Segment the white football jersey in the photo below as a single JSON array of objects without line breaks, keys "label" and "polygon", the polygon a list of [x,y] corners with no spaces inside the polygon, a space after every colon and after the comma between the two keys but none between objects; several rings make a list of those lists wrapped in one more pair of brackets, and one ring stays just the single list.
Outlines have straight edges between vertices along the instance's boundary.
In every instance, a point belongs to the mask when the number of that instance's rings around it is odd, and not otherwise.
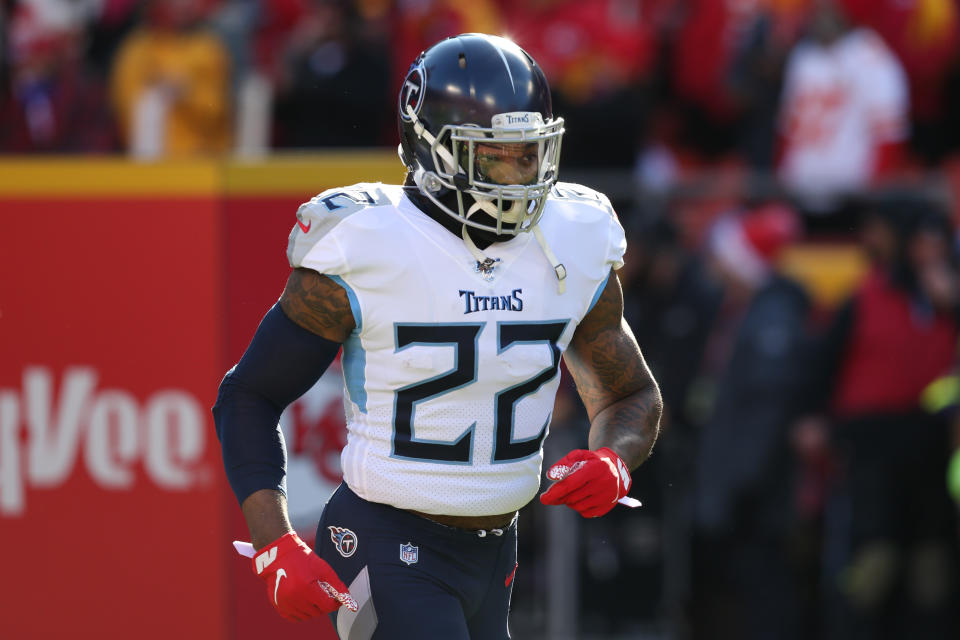
[{"label": "white football jersey", "polygon": [[554,188],[539,224],[552,250],[566,269],[566,292],[560,295],[554,270],[531,232],[491,246],[484,253],[498,261],[491,274],[477,272],[477,262],[462,240],[409,202],[400,186],[364,183],[322,193],[300,207],[287,247],[290,266],[309,268],[336,280],[348,293],[357,328],[343,346],[347,443],[341,455],[344,480],[353,491],[367,500],[435,514],[484,515],[508,513],[528,504],[539,489],[543,441],[547,434],[560,377],[560,360],[582,318],[592,308],[612,270],[620,268],[625,248],[624,233],[606,197],[583,186],[561,183]]}]

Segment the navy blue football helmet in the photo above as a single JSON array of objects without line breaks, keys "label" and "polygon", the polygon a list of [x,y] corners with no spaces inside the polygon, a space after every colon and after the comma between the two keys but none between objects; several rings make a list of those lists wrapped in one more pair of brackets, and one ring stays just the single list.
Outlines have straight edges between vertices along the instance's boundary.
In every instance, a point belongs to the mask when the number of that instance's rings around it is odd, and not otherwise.
[{"label": "navy blue football helmet", "polygon": [[[463,223],[465,240],[467,226],[502,235],[535,230],[552,185],[556,182],[564,120],[553,117],[550,90],[544,74],[532,57],[509,39],[481,34],[465,34],[445,39],[425,51],[412,63],[399,93],[398,122],[401,141],[399,152],[420,192],[440,209]],[[456,210],[452,205],[451,192],[456,194]],[[478,211],[490,215],[471,219]]]}]

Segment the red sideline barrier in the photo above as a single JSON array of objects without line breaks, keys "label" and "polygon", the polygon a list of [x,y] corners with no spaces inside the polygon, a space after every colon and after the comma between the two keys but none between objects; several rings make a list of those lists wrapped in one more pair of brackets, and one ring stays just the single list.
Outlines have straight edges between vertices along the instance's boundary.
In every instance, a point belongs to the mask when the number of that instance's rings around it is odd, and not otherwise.
[{"label": "red sideline barrier", "polygon": [[0,200],[0,514],[0,548],[5,549],[0,596],[0,635],[6,638],[112,637],[169,638],[189,629],[191,637],[225,638],[226,580],[221,561],[225,534],[221,474],[209,412],[221,363],[218,335],[222,324],[215,203],[212,198],[192,198]]},{"label": "red sideline barrier", "polygon": [[[221,376],[238,359],[264,311],[278,298],[289,270],[285,257],[286,240],[298,204],[326,187],[373,179],[396,181],[401,168],[391,153],[275,158],[262,165],[208,161],[136,165],[120,159],[0,159],[0,547],[6,551],[0,586],[0,638],[133,637],[145,640],[184,636],[213,640],[275,637],[332,640],[336,637],[327,618],[304,624],[287,622],[274,613],[247,561],[235,555],[228,542],[248,535],[235,501],[226,484],[210,411]],[[294,427],[314,428],[316,421],[297,426],[306,410],[294,411]],[[318,482],[307,500],[323,505]],[[310,540],[313,530],[300,530]]]}]

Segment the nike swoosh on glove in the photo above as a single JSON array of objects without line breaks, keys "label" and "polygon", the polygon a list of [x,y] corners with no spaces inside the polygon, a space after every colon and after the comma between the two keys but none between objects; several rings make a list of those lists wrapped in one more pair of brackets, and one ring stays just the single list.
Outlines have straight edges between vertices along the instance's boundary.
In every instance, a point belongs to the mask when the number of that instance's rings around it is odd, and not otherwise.
[{"label": "nike swoosh on glove", "polygon": [[291,531],[260,550],[250,561],[254,572],[266,582],[268,597],[281,616],[290,620],[304,620],[330,613],[342,606],[356,612],[359,606],[329,564],[314,553],[295,533]]},{"label": "nike swoosh on glove", "polygon": [[564,504],[580,513],[585,518],[599,517],[610,511],[620,499],[627,495],[632,481],[628,467],[616,453],[607,447],[594,451],[578,449],[570,452],[550,468],[547,473],[547,478],[556,482],[539,498],[544,505],[559,505]]}]

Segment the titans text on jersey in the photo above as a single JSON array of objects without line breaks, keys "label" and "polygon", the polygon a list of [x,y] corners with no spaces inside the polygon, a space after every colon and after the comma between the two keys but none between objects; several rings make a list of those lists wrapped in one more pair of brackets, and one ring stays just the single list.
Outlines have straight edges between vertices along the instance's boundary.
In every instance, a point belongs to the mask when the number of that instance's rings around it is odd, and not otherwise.
[{"label": "titans text on jersey", "polygon": [[464,315],[481,311],[496,310],[514,311],[518,312],[523,310],[523,302],[521,297],[522,289],[513,289],[509,295],[478,295],[475,291],[469,290],[460,290],[459,295],[464,298]]}]

